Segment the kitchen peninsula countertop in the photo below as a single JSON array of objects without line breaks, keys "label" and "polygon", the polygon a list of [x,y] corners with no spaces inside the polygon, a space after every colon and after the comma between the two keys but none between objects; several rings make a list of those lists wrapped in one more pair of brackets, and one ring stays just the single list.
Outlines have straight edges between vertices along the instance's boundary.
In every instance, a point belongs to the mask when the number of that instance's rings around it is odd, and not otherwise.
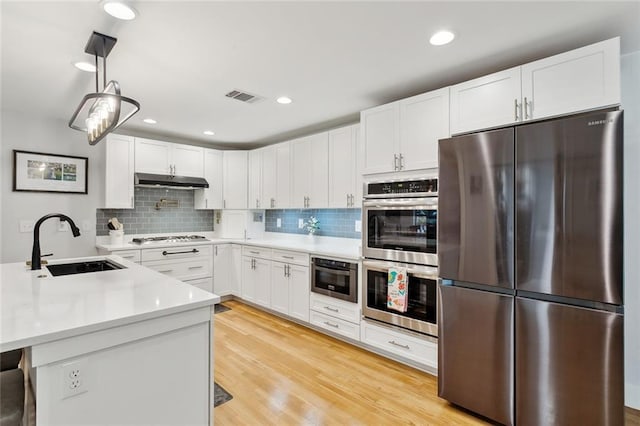
[{"label": "kitchen peninsula countertop", "polygon": [[[361,240],[357,239],[317,236],[310,237],[306,235],[266,232],[261,238],[239,239],[216,237],[213,232],[183,232],[179,234],[196,234],[205,236],[209,241],[142,244],[131,243],[131,238],[142,237],[146,235],[125,235],[123,243],[119,244],[110,244],[110,236],[100,236],[96,238],[96,248],[106,251],[133,250],[168,247],[231,243],[256,246],[282,250],[288,250],[308,253],[314,255],[332,257],[355,261],[361,260]],[[179,233],[155,235],[171,235]]]},{"label": "kitchen peninsula countertop", "polygon": [[66,263],[107,259],[126,267],[125,269],[53,277],[45,267],[38,271],[32,271],[23,263],[0,264],[0,352],[25,347],[172,314],[212,305],[219,302],[220,297],[116,256],[95,256],[91,257],[50,261],[50,264]]}]

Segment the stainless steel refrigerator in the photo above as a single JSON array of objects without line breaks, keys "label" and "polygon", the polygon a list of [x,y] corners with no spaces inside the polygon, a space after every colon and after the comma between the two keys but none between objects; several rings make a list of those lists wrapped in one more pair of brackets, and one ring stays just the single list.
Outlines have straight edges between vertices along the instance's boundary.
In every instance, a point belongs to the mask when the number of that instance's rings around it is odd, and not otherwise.
[{"label": "stainless steel refrigerator", "polygon": [[525,425],[622,425],[624,421],[623,322],[622,111],[607,110],[440,140],[438,236],[439,273],[441,280],[438,289],[439,365],[438,378],[439,396],[499,423]]}]

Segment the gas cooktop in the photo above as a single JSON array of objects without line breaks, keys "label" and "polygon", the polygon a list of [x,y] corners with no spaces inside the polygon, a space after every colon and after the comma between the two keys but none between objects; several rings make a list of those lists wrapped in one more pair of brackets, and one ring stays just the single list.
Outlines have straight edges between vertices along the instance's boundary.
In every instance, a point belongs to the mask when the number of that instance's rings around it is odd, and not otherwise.
[{"label": "gas cooktop", "polygon": [[141,244],[164,243],[174,243],[193,242],[197,242],[210,241],[203,236],[197,235],[177,235],[175,236],[163,236],[153,237],[133,238],[132,241],[133,244]]}]

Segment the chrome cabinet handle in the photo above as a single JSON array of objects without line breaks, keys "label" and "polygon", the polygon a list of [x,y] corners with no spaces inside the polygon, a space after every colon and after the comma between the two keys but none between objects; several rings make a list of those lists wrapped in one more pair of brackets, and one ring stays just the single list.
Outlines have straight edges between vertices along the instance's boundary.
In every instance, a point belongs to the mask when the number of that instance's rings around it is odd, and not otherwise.
[{"label": "chrome cabinet handle", "polygon": [[203,268],[203,265],[200,265],[196,266],[189,266],[188,269],[198,269]]},{"label": "chrome cabinet handle", "polygon": [[271,208],[275,208],[275,200],[276,199],[272,198],[270,200],[270,206]]},{"label": "chrome cabinet handle", "polygon": [[409,345],[403,345],[398,343],[393,340],[392,341],[388,341],[388,343],[389,343],[396,346],[401,347],[405,349],[410,349]]},{"label": "chrome cabinet handle", "polygon": [[216,246],[218,245],[214,246],[214,253],[216,257],[218,254],[218,246]]},{"label": "chrome cabinet handle", "polygon": [[169,252],[165,250],[162,253],[163,256],[179,254],[198,253],[199,253],[199,250],[195,249],[191,249],[193,250],[174,252]]},{"label": "chrome cabinet handle", "polygon": [[131,196],[131,207],[134,207],[134,198],[135,197]]},{"label": "chrome cabinet handle", "polygon": [[171,270],[161,270],[157,272],[161,273],[168,273],[173,271]]},{"label": "chrome cabinet handle", "polygon": [[346,194],[347,201],[346,204],[348,208],[350,205],[350,195],[348,194]]},{"label": "chrome cabinet handle", "polygon": [[514,99],[514,109],[515,121],[517,121],[519,120],[518,113],[518,103],[517,99],[518,98]]},{"label": "chrome cabinet handle", "polygon": [[339,328],[339,324],[332,323],[328,321],[326,321],[323,323],[331,327],[335,328]]},{"label": "chrome cabinet handle", "polygon": [[208,208],[208,199],[205,199],[205,208]]},{"label": "chrome cabinet handle", "polygon": [[399,157],[399,170],[402,170],[404,167],[403,162],[404,158],[402,154],[400,152]]},{"label": "chrome cabinet handle", "polygon": [[294,258],[295,257],[291,256],[282,255],[282,257],[286,259],[290,259],[293,260]]},{"label": "chrome cabinet handle", "polygon": [[256,199],[256,208],[259,208],[259,199]]},{"label": "chrome cabinet handle", "polygon": [[249,251],[249,253],[257,255],[261,254],[260,253],[259,251]]},{"label": "chrome cabinet handle", "polygon": [[325,306],[324,309],[334,312],[339,313],[339,309],[328,307],[330,306]]},{"label": "chrome cabinet handle", "polygon": [[531,113],[529,111],[530,106],[528,101],[526,96],[524,99],[524,118],[526,119],[533,118]]},{"label": "chrome cabinet handle", "polygon": [[226,200],[227,199],[223,200],[223,208],[227,209],[226,208]]},{"label": "chrome cabinet handle", "polygon": [[397,154],[394,154],[394,171],[397,171],[398,170],[398,166],[397,162],[398,158]]}]

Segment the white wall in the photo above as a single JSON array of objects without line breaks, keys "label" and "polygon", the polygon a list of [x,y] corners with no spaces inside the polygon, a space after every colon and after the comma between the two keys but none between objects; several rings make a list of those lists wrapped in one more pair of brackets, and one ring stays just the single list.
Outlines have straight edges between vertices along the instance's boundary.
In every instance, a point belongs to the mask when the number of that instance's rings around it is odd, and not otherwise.
[{"label": "white wall", "polygon": [[[41,254],[54,252],[53,258],[61,258],[93,255],[97,254],[95,247],[95,228],[96,208],[100,207],[104,198],[104,145],[90,146],[82,132],[70,129],[65,121],[30,117],[2,109],[1,116],[2,126],[0,136],[0,194],[2,210],[0,234],[1,238],[0,263],[21,262],[30,259],[33,240],[33,233],[19,233],[19,223],[21,219],[36,220],[48,213],[62,213],[71,217],[81,230],[81,237],[73,238],[71,232],[57,232],[58,219],[48,219],[40,229]],[[13,149],[88,157],[88,194],[66,194],[13,192]],[[89,230],[83,229],[83,221],[88,221]]]},{"label": "white wall", "polygon": [[640,410],[640,265],[638,261],[640,254],[640,138],[640,51],[622,56],[621,61],[622,93],[622,103],[624,110],[625,167],[624,174],[624,232],[625,236],[624,247],[625,264],[624,268],[625,330],[625,405]]}]

